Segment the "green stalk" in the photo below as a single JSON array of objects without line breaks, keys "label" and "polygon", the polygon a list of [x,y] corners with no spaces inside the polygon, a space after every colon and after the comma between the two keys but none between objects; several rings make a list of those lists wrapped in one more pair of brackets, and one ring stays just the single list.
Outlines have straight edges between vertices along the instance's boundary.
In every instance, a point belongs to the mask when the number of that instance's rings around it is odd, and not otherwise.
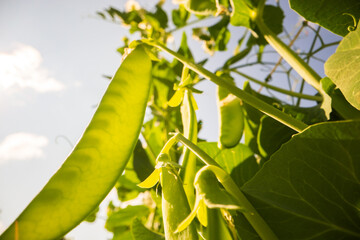
[{"label": "green stalk", "polygon": [[265,87],[276,91],[287,95],[296,97],[300,98],[305,99],[316,101],[321,101],[324,99],[320,96],[316,96],[308,95],[296,92],[291,91],[277,87],[274,86],[258,80],[250,76],[236,70],[229,70],[236,73],[248,79],[249,80]]},{"label": "green stalk", "polygon": [[242,213],[262,239],[273,240],[278,239],[271,229],[248,200],[246,197],[237,186],[230,176],[207,154],[197,146],[180,134],[179,133],[174,136],[175,140],[176,139],[189,149],[196,155],[207,165],[206,169],[213,171],[226,190],[238,201],[239,206],[243,206],[246,210],[246,211]]},{"label": "green stalk", "polygon": [[158,48],[168,53],[181,62],[187,67],[197,73],[203,76],[218,85],[227,89],[231,93],[255,108],[278,121],[291,128],[298,132],[300,132],[309,126],[304,123],[279,110],[263,101],[225,81],[211,72],[204,68],[190,61],[181,55],[173,51],[162,45],[162,44],[152,40],[141,40],[145,43]]},{"label": "green stalk", "polygon": [[[263,11],[265,4],[265,0],[260,0],[257,11],[255,19],[254,19],[260,31],[264,36],[267,41],[287,62],[306,82],[315,88],[318,92],[322,94],[326,94],[322,88],[320,83],[321,77],[303,60],[288,46],[279,39],[266,25],[263,21],[262,16]],[[348,103],[346,99],[339,95],[331,95],[332,101],[332,105],[335,110],[345,119],[353,119],[359,118],[359,113]]]},{"label": "green stalk", "polygon": [[263,9],[265,5],[265,0],[261,0],[258,5],[257,14],[255,21],[260,31],[263,35],[266,40],[280,55],[282,57],[287,61],[290,66],[294,68],[294,70],[312,86],[319,92],[323,91],[322,90],[320,84],[321,77],[307,64],[288,46],[277,37],[266,25],[263,21],[262,16]]},{"label": "green stalk", "polygon": [[219,167],[221,166],[207,154],[196,145],[179,133],[177,133],[172,137],[177,141],[181,143],[188,148],[197,156],[207,165],[211,165]]},{"label": "green stalk", "polygon": [[[191,90],[185,89],[183,101],[181,105],[181,111],[183,126],[183,133],[185,137],[195,144],[197,143],[197,131],[198,133],[197,124],[197,120],[195,111],[196,109],[196,104],[193,96]],[[182,177],[183,181],[184,189],[191,208],[192,209],[195,201],[194,188],[193,184],[196,172],[196,156],[188,148],[184,148],[183,155],[183,162],[182,164],[184,168],[180,173]],[[184,67],[182,79],[182,84],[188,76],[188,68]]]},{"label": "green stalk", "polygon": [[223,186],[227,192],[231,194],[237,201],[239,206],[244,207],[245,211],[242,213],[261,238],[261,239],[266,240],[277,240],[278,238],[250,202],[232,179],[229,174],[222,169],[218,167],[209,165],[203,168],[203,171],[208,170],[212,171],[216,176],[218,180]]}]

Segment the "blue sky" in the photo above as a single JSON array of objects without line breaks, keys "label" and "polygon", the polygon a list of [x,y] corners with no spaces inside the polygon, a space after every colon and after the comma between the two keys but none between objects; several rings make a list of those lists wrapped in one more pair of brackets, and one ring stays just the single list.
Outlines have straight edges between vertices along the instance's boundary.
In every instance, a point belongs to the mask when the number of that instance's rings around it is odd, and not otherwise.
[{"label": "blue sky", "polygon": [[[20,213],[60,166],[84,130],[109,82],[102,75],[112,75],[120,65],[121,57],[115,50],[121,45],[121,39],[128,31],[119,26],[102,20],[95,15],[96,11],[112,6],[123,8],[125,0],[81,0],[77,1],[63,0],[0,0],[0,149],[0,232],[4,230]],[[214,85],[207,82],[201,84],[198,88],[207,92],[202,97],[196,96],[199,107],[199,119],[208,119],[203,126],[201,137],[216,141],[217,135],[217,121]],[[100,219],[94,224],[83,224],[69,235],[73,239],[106,239],[110,236],[103,228],[104,220]],[[208,65],[210,69],[215,67],[223,58],[219,52]],[[204,54],[199,43],[191,43],[195,56]],[[289,12],[289,16],[286,24],[294,24],[299,20],[293,13]],[[174,46],[180,43],[181,32],[176,32]],[[141,1],[150,9],[157,1]],[[237,39],[233,39],[229,46],[234,47]],[[262,74],[254,73],[255,77]],[[169,0],[167,6],[172,5]]]}]

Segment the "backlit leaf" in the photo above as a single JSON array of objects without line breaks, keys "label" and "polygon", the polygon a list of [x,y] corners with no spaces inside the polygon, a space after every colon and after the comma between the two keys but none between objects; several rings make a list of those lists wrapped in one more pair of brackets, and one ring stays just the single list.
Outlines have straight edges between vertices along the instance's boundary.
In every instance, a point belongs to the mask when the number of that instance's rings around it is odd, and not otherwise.
[{"label": "backlit leaf", "polygon": [[303,132],[294,136],[291,140],[283,145],[270,159],[254,177],[241,188],[270,227],[280,239],[358,239],[360,235],[360,214],[359,207],[360,197],[360,121],[341,121],[316,124],[308,128]]},{"label": "backlit leaf", "polygon": [[[357,30],[350,33],[342,40],[337,49],[335,53],[326,61],[325,66],[325,72],[341,91],[349,103],[360,111],[360,29],[358,26]],[[359,3],[359,9],[360,7],[360,1]]]},{"label": "backlit leaf", "polygon": [[360,1],[356,0],[290,0],[290,6],[307,20],[312,22],[317,23],[323,27],[339,35],[344,36],[348,33],[348,27],[354,25],[353,19],[348,15],[344,15],[344,13],[352,14],[357,20],[360,18]]}]

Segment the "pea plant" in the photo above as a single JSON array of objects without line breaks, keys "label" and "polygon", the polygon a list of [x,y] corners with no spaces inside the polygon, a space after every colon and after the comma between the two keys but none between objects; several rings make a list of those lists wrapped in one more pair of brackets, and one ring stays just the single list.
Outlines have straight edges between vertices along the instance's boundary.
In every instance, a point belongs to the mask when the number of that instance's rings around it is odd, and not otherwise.
[{"label": "pea plant", "polygon": [[[293,35],[283,27],[284,13],[278,1],[267,5],[264,0],[179,0],[169,15],[164,9],[164,1],[160,1],[150,10],[143,9],[135,3],[125,12],[111,7],[97,13],[103,19],[125,25],[137,39],[129,35],[123,39],[124,45],[117,50],[123,55],[123,61],[111,81],[89,125],[71,154],[61,167],[11,226],[0,236],[1,240],[25,240],[59,239],[84,220],[94,221],[98,206],[115,185],[120,201],[128,203],[119,206],[110,201],[105,227],[114,234],[113,239],[153,240],[160,239],[204,239],[208,240],[271,239],[360,239],[360,30],[357,26],[360,15],[359,0],[336,1],[304,0],[290,0],[289,4],[304,20]],[[202,124],[197,115],[201,111],[196,102],[195,94],[216,94],[199,90],[199,83],[210,81],[217,85],[216,95],[219,125],[217,142],[208,142],[198,137]],[[191,41],[201,41],[208,57],[199,61],[189,47]],[[206,68],[208,62],[219,52],[227,55],[227,60],[217,64],[217,69]],[[306,40],[311,46],[306,50],[295,48],[305,31],[309,33]],[[338,49],[324,62],[318,54],[333,45]],[[172,44],[173,33],[183,31],[179,49]],[[329,42],[322,36],[328,30],[342,41]],[[309,61],[321,63],[325,73],[322,78]],[[267,74],[260,81],[252,74],[254,70]],[[235,38],[238,43],[235,49],[230,49],[228,43]],[[188,31],[192,32],[193,40],[186,36]],[[281,79],[281,84],[275,84],[277,78]]]}]

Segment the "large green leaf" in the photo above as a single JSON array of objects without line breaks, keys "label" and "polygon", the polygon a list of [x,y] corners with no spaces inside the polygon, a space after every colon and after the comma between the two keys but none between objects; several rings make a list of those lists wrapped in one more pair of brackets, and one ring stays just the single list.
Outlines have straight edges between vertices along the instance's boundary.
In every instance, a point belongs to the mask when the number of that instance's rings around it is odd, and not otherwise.
[{"label": "large green leaf", "polygon": [[260,214],[280,239],[360,239],[360,233],[360,121],[342,121],[316,124],[310,127],[303,132],[294,136],[290,141],[282,146],[270,159],[255,176],[241,188]]},{"label": "large green leaf", "polygon": [[[68,158],[42,190],[16,220],[19,239],[29,240],[56,239],[61,237],[77,225],[98,206],[112,188],[127,164],[138,138],[143,120],[151,81],[150,75],[151,69],[151,61],[141,46],[131,52],[126,58],[116,73],[105,94],[93,118],[76,147]],[[0,240],[15,239],[15,222],[1,235]]]},{"label": "large green leaf", "polygon": [[344,15],[344,13],[351,14],[358,20],[360,17],[360,1],[356,0],[290,0],[290,4],[292,9],[293,9],[305,18],[306,20],[317,23],[323,27],[339,35],[344,36],[348,33],[348,26],[354,26],[353,18],[348,15]]},{"label": "large green leaf", "polygon": [[[335,53],[326,61],[325,66],[325,72],[337,86],[351,105],[360,110],[360,29],[358,26],[357,30],[350,33],[342,40],[337,49]],[[358,1],[359,5],[360,8],[360,1]]]}]

